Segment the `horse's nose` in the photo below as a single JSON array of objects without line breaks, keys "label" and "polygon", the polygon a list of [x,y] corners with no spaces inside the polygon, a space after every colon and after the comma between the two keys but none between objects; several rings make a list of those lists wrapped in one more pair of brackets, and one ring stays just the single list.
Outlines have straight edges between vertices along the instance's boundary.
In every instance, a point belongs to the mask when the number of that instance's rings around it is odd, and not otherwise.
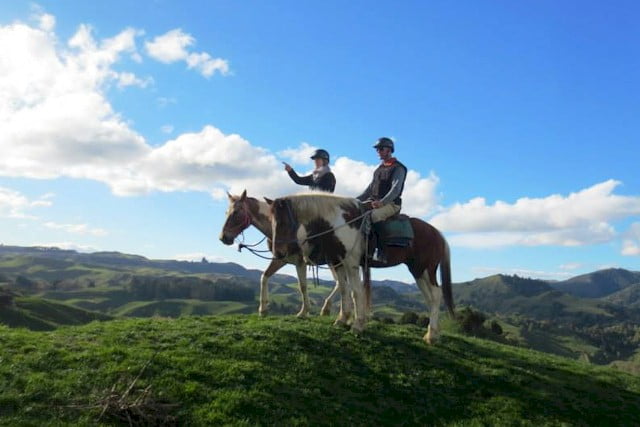
[{"label": "horse's nose", "polygon": [[226,245],[231,245],[233,242],[234,241],[223,234],[221,234],[219,238],[222,243]]}]

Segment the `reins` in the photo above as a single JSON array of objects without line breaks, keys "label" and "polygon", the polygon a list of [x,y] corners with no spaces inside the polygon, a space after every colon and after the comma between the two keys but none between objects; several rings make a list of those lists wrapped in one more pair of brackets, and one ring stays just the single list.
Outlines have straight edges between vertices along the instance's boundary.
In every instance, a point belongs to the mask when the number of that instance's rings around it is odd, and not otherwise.
[{"label": "reins", "polygon": [[[265,235],[258,243],[250,244],[244,244],[244,232],[252,223],[252,219],[247,205],[244,202],[243,207],[244,207],[245,219],[239,228],[241,229],[242,241],[238,243],[238,252],[242,252],[243,249],[247,249],[252,254],[260,258],[271,261],[276,260],[273,256],[265,256],[264,253],[272,253],[271,249],[254,249],[268,238]],[[286,244],[295,243],[301,245],[317,238],[327,235],[352,224],[370,215],[371,211],[369,210],[340,225],[331,228],[308,236],[300,242],[297,238],[291,239],[277,239],[275,242]],[[342,265],[344,261],[341,262],[330,267],[324,267],[319,264],[312,263],[308,264],[312,271],[314,281],[319,284],[319,268],[328,269],[338,267]],[[290,203],[287,203],[287,213],[294,229],[297,230],[299,224],[292,210]],[[366,220],[360,227],[360,232],[365,228]],[[365,244],[368,244],[368,234],[365,238]],[[357,240],[354,244],[354,249],[357,244]]]}]

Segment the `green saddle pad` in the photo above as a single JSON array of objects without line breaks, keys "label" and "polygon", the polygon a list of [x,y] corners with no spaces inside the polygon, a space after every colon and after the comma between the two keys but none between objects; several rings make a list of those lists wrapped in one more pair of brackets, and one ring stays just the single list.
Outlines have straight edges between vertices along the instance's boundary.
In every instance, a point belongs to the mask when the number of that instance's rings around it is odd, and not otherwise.
[{"label": "green saddle pad", "polygon": [[409,244],[414,237],[414,232],[409,217],[401,216],[389,219],[385,221],[374,224],[374,229],[378,234],[378,238],[381,239],[384,245],[397,246],[404,246]]}]

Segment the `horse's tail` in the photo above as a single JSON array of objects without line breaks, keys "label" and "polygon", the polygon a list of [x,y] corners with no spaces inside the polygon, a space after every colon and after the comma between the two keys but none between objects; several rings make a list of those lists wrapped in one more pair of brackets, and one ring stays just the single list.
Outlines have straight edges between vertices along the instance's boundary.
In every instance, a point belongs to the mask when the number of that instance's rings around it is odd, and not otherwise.
[{"label": "horse's tail", "polygon": [[365,303],[365,309],[367,313],[370,313],[372,306],[371,278],[371,267],[366,263],[363,271],[364,281]]},{"label": "horse's tail", "polygon": [[442,259],[440,263],[440,276],[445,304],[451,316],[455,317],[454,305],[452,293],[452,281],[450,259],[450,249],[446,240],[443,236],[444,244],[444,254]]}]

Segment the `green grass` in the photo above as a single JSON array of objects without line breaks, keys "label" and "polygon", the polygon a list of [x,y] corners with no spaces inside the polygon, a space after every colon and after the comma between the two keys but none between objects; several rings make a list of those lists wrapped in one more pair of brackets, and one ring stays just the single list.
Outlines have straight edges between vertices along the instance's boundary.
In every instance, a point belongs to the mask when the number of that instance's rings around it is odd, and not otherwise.
[{"label": "green grass", "polygon": [[422,425],[562,425],[631,425],[640,423],[640,379],[608,368],[590,366],[562,358],[451,333],[445,334],[440,345],[428,347],[421,340],[424,331],[414,326],[383,325],[374,321],[362,338],[330,325],[330,319],[298,320],[289,316],[261,319],[253,316],[187,317],[176,319],[126,319],[75,327],[63,327],[51,332],[36,332],[0,327],[0,424],[23,425],[95,424],[101,409],[94,406],[104,398],[116,383],[122,392],[148,361],[152,360],[136,384],[133,395],[149,385],[155,399],[179,405],[172,411],[181,425],[375,425],[383,424]]},{"label": "green grass", "polygon": [[108,320],[112,317],[99,313],[85,310],[62,303],[39,298],[25,297],[19,297],[15,299],[15,306],[0,308],[0,326],[2,324],[13,327],[21,327],[36,330],[52,330],[63,325],[79,325],[88,323],[97,320]]}]

